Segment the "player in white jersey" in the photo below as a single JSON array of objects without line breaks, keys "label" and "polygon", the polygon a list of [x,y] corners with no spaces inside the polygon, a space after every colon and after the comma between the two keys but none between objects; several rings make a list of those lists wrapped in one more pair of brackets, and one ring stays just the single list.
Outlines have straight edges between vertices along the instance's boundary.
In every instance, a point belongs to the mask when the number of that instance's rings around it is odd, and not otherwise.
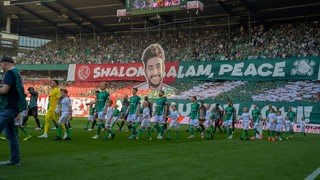
[{"label": "player in white jersey", "polygon": [[[112,132],[112,128],[114,121],[114,108],[112,106],[113,102],[112,100],[108,100],[106,109],[104,110],[105,116],[105,120],[106,120],[105,124],[106,136],[106,140],[109,140],[110,133],[111,134],[111,138],[113,139],[115,135],[115,134],[116,133]],[[117,120],[117,117],[116,118]]]},{"label": "player in white jersey", "polygon": [[276,114],[274,113],[274,109],[272,109],[274,108],[270,109],[270,112],[267,117],[267,127],[266,127],[268,134],[268,138],[269,142],[270,140],[274,141],[275,140],[274,137],[274,133],[276,132],[274,132],[276,128]]},{"label": "player in white jersey", "polygon": [[279,111],[277,113],[276,120],[277,118],[276,123],[276,128],[277,136],[281,142],[282,139],[282,135],[284,123],[284,119],[282,115],[282,113],[283,112]]},{"label": "player in white jersey", "polygon": [[180,113],[177,110],[176,104],[172,104],[171,107],[172,110],[171,110],[169,115],[168,118],[171,117],[171,121],[167,131],[168,135],[167,139],[165,140],[171,140],[171,129],[174,128],[175,128],[176,132],[176,141],[179,141],[179,125],[178,118],[180,117]]},{"label": "player in white jersey", "polygon": [[301,136],[302,134],[304,138],[306,136],[305,132],[305,128],[306,124],[304,116],[302,116],[300,122],[300,130]]},{"label": "player in white jersey", "polygon": [[58,103],[54,112],[57,114],[61,114],[61,115],[58,121],[57,135],[55,139],[54,137],[54,140],[61,140],[61,136],[62,126],[64,124],[66,128],[66,132],[67,136],[63,139],[67,140],[71,140],[70,133],[70,128],[68,125],[68,121],[71,120],[72,120],[72,106],[70,98],[69,98],[67,89],[60,89],[60,93],[61,97],[59,98]]},{"label": "player in white jersey", "polygon": [[248,111],[249,111],[248,108],[249,107],[245,107],[243,110],[243,112],[241,116],[240,116],[238,120],[242,120],[243,125],[243,129],[242,134],[240,140],[243,140],[246,135],[246,140],[249,140],[248,131],[249,125],[251,120],[250,119],[250,115]]},{"label": "player in white jersey", "polygon": [[[24,141],[28,141],[27,140],[31,139],[31,135],[28,132],[25,126],[23,126],[23,121],[24,119],[27,115],[27,110],[25,110],[21,112],[19,119],[16,119],[15,123],[16,133],[19,138],[18,132],[18,128],[19,129],[24,133],[26,137],[22,140]],[[27,107],[28,103],[27,100],[25,102]]]},{"label": "player in white jersey", "polygon": [[141,117],[140,122],[141,122],[140,126],[140,130],[139,128],[138,133],[136,137],[134,138],[138,140],[139,140],[140,137],[144,127],[146,130],[147,128],[148,138],[149,141],[152,140],[151,133],[150,122],[151,114],[149,106],[149,102],[148,101],[144,101],[143,104],[143,108]]},{"label": "player in white jersey", "polygon": [[289,139],[289,136],[291,132],[291,122],[288,116],[286,116],[285,119],[284,124],[285,124],[286,138],[287,139]]},{"label": "player in white jersey", "polygon": [[205,108],[206,108],[205,116],[205,120],[206,130],[205,128],[206,136],[206,140],[210,140],[210,139],[212,140],[214,136],[213,133],[213,116],[212,114],[213,110],[211,108],[211,104],[206,104]]}]

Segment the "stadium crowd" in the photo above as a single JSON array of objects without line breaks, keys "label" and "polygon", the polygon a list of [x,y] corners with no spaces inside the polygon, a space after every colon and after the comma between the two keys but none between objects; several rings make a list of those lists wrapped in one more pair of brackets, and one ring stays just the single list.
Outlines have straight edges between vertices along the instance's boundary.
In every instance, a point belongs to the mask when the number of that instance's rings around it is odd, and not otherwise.
[{"label": "stadium crowd", "polygon": [[306,22],[298,22],[300,23],[274,25],[270,28],[260,29],[260,27],[252,27],[250,31],[235,29],[231,29],[230,36],[226,29],[216,30],[201,30],[193,31],[191,35],[186,31],[181,31],[175,32],[169,31],[161,34],[157,32],[123,35],[125,34],[117,34],[99,35],[97,40],[87,36],[72,39],[64,38],[57,42],[53,41],[45,45],[18,58],[16,63],[27,64],[66,64],[97,63],[123,63],[140,62],[141,56],[141,52],[147,44],[157,42],[163,46],[166,52],[166,61],[182,62],[189,61],[225,60],[246,59],[284,58],[308,56],[320,56],[320,48],[318,43],[320,39],[320,29],[317,24]]}]

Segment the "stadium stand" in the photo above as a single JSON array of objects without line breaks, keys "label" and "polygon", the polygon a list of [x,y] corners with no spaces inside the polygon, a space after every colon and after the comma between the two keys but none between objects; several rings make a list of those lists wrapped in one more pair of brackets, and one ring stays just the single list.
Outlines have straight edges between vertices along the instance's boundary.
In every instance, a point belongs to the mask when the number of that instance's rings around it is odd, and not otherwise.
[{"label": "stadium stand", "polygon": [[104,35],[100,35],[97,41],[89,37],[84,37],[80,40],[74,40],[62,39],[57,42],[53,41],[48,44],[28,53],[17,60],[20,64],[60,64],[107,63],[120,63],[141,62],[141,51],[145,48],[146,44],[150,44],[156,42],[160,43],[165,49],[166,53],[166,61],[182,62],[191,61],[224,60],[249,59],[282,58],[312,56],[320,56],[320,47],[318,43],[320,40],[320,29],[316,24],[309,22],[298,22],[287,24],[277,24],[268,29],[262,31],[257,27],[253,27],[250,32],[242,32],[238,29],[233,29],[229,38],[227,31],[221,30],[202,30],[196,31],[190,35],[187,31],[171,32],[167,32],[165,37],[160,37],[156,34],[147,37],[143,34],[139,34],[132,36],[127,36],[114,34]]}]

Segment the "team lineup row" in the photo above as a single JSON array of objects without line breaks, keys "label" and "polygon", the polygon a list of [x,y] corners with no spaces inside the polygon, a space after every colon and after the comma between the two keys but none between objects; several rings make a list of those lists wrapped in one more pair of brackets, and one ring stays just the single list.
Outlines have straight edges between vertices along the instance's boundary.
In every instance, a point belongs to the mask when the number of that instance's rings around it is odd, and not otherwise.
[{"label": "team lineup row", "polygon": [[[96,123],[97,129],[96,135],[91,138],[96,139],[100,138],[101,131],[106,130],[106,139],[114,138],[115,133],[112,129],[116,123],[118,127],[120,131],[125,123],[132,134],[128,139],[139,139],[142,132],[147,132],[149,141],[152,139],[151,134],[152,129],[156,129],[159,133],[157,139],[163,139],[165,130],[167,133],[167,140],[171,139],[171,129],[176,129],[176,139],[179,140],[179,126],[178,119],[180,115],[175,104],[171,104],[171,109],[163,91],[159,91],[159,97],[156,101],[156,104],[153,108],[146,96],[141,107],[141,99],[137,94],[137,89],[133,88],[131,97],[124,96],[123,107],[119,111],[117,105],[113,106],[113,102],[109,99],[110,95],[106,90],[106,83],[101,83],[100,88],[94,101],[87,103],[90,112],[86,128],[91,131]],[[221,131],[220,125],[222,125],[229,139],[233,139],[234,123],[238,121],[243,123],[243,131],[241,136],[241,140],[245,139],[249,140],[248,131],[250,125],[254,126],[252,140],[258,137],[263,138],[257,128],[261,123],[265,123],[267,128],[268,139],[273,141],[277,138],[282,139],[282,132],[284,128],[286,132],[286,138],[293,135],[293,127],[296,120],[296,113],[290,108],[285,118],[280,111],[275,112],[271,105],[266,113],[266,119],[263,119],[260,111],[256,104],[250,115],[248,108],[244,108],[242,115],[236,117],[236,110],[233,106],[231,100],[228,101],[228,106],[223,110],[220,109],[218,103],[212,110],[210,104],[205,105],[203,101],[198,103],[196,97],[191,97],[191,110],[188,116],[190,120],[188,130],[190,133],[189,139],[195,138],[195,132],[199,132],[202,138],[212,139],[217,127]],[[44,132],[39,138],[47,138],[49,125],[50,120],[57,121],[56,125],[58,130],[55,140],[62,140],[62,129],[65,133],[64,139],[70,140],[70,127],[69,122],[72,118],[72,106],[67,89],[58,89],[58,81],[52,80],[51,85],[52,89],[50,93],[48,112],[45,119]],[[29,107],[25,115],[24,120],[20,120],[20,125],[25,124],[30,115],[36,115],[34,111],[30,111],[35,93],[34,88],[29,88],[31,96]],[[305,122],[303,116],[300,121],[301,131],[305,136],[304,132]],[[168,118],[172,119],[171,120],[167,129],[166,128]],[[154,121],[153,127],[150,126],[152,116]],[[35,130],[39,130],[40,126],[36,117],[38,127]],[[88,128],[91,121],[93,126]]]}]

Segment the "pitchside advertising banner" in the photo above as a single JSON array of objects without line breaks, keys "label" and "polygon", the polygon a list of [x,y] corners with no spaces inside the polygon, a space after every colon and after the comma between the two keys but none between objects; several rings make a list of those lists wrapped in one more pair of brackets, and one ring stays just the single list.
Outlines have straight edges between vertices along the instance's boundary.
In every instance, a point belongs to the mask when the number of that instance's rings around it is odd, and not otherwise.
[{"label": "pitchside advertising banner", "polygon": [[[175,81],[179,82],[183,82],[203,80],[231,80],[254,81],[286,80],[320,80],[320,57],[304,57],[302,58],[276,59],[251,60],[217,61],[189,62],[175,63],[169,62],[165,63],[164,82],[171,82]],[[129,64],[75,64],[69,65],[68,78],[69,81],[103,81],[126,80],[145,81],[144,72],[144,68],[142,63],[131,63]]]},{"label": "pitchside advertising banner", "polygon": [[[287,113],[290,106],[297,115],[297,121],[298,123],[303,115],[307,123],[306,132],[320,134],[320,102],[312,103],[305,102],[301,103],[277,102],[279,103],[272,102],[273,108],[279,108],[283,113],[285,117]],[[88,117],[88,106],[85,104],[95,99],[91,97],[70,97],[72,102],[73,111],[73,115],[80,117]],[[168,99],[170,104],[177,104],[178,111],[179,111],[182,117],[178,120],[180,124],[188,124],[189,120],[188,116],[191,109],[191,105],[190,100]],[[266,112],[270,103],[268,102],[234,102],[234,106],[237,111],[237,115],[241,115],[244,107],[250,107],[250,115],[253,108],[253,103],[257,104],[262,114],[263,118],[265,118]],[[40,96],[38,100],[38,106],[39,114],[47,114],[48,98],[44,96]],[[216,103],[219,103],[221,109],[227,107],[227,102],[213,102],[212,99],[204,102],[211,104],[211,107],[214,107]],[[117,99],[116,102],[120,110],[122,106],[121,99]],[[295,127],[298,132],[300,127],[297,123]],[[155,102],[157,100],[151,100],[151,102]],[[241,127],[240,123],[237,127]]]}]

